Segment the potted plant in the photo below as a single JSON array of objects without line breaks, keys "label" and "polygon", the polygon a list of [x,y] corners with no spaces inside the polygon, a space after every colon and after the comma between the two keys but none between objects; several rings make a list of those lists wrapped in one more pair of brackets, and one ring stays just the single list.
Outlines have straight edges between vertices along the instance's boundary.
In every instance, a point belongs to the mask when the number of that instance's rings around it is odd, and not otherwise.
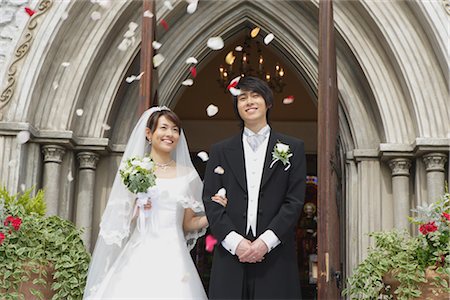
[{"label": "potted plant", "polygon": [[35,197],[31,197],[31,189],[20,195],[9,195],[5,189],[0,189],[0,299],[82,299],[90,257],[84,246],[80,236],[81,231],[75,227],[72,223],[57,216],[45,217],[44,191],[38,191]]},{"label": "potted plant", "polygon": [[362,261],[354,271],[353,275],[348,279],[346,288],[343,293],[353,299],[397,299],[401,300],[414,299],[450,299],[449,279],[450,272],[450,194],[446,193],[440,200],[426,207],[419,207],[413,211],[417,213],[416,217],[409,219],[412,223],[419,226],[419,232],[417,236],[412,236],[405,231],[396,230],[372,233],[369,235],[375,239],[374,247],[369,250],[367,258]]}]

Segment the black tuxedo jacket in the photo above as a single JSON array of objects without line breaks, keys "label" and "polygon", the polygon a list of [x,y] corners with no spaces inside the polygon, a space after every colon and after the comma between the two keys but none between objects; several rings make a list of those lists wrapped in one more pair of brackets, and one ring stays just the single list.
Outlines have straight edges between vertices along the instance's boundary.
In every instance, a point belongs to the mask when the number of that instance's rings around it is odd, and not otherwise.
[{"label": "black tuxedo jacket", "polygon": [[[303,141],[295,138],[280,134],[271,130],[263,170],[259,194],[256,238],[270,228],[280,240],[281,244],[276,247],[267,254],[262,262],[254,264],[258,274],[255,284],[255,299],[300,299],[300,292],[295,237],[295,228],[303,206],[304,200],[306,172],[306,162]],[[239,262],[238,257],[227,251],[220,243],[231,231],[235,231],[243,236],[246,236],[248,192],[247,188],[243,146],[242,133],[212,146],[205,174],[203,197],[206,213],[212,233],[219,242],[215,248],[209,288],[210,299],[241,299],[245,264]],[[276,162],[273,167],[269,168],[272,161],[272,152],[277,142],[288,144],[293,155],[289,160],[292,165],[287,171],[281,161]],[[211,197],[223,186],[227,190],[228,205],[224,207],[212,201]],[[214,173],[216,166],[221,166],[226,171],[222,175]]]}]

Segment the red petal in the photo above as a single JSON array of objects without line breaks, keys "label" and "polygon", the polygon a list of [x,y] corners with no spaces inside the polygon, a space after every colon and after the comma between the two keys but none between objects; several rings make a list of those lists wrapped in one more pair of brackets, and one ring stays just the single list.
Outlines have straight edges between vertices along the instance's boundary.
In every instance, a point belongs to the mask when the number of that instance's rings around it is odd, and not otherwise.
[{"label": "red petal", "polygon": [[207,235],[205,240],[206,248],[205,246],[206,251],[211,252],[212,252],[214,247],[217,243],[217,239],[216,239],[211,235]]},{"label": "red petal", "polygon": [[25,10],[26,12],[30,17],[34,15],[36,11],[33,10],[27,7],[25,7]]},{"label": "red petal", "polygon": [[191,75],[195,78],[197,75],[197,71],[195,66],[191,66],[193,67],[190,67],[190,71]]},{"label": "red petal", "polygon": [[168,31],[169,27],[168,23],[164,20],[166,19],[161,19],[160,23],[164,28],[167,32]]}]

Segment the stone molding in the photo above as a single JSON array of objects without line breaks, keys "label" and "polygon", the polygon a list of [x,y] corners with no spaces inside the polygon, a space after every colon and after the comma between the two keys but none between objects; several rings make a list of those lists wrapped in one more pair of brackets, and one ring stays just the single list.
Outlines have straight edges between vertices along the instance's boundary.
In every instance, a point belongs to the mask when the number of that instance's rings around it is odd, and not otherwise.
[{"label": "stone molding", "polygon": [[423,156],[423,160],[425,164],[427,173],[428,172],[433,171],[444,172],[445,170],[445,164],[447,161],[447,155],[446,155],[442,153],[430,153]]},{"label": "stone molding", "polygon": [[53,162],[60,164],[62,161],[63,157],[65,153],[65,148],[61,146],[57,145],[43,145],[42,148],[42,152],[44,155],[44,163]]},{"label": "stone molding", "polygon": [[391,159],[388,164],[391,169],[392,173],[392,176],[408,176],[410,175],[409,170],[411,166],[411,160],[406,158],[394,158],[396,159]]},{"label": "stone molding", "polygon": [[99,155],[93,152],[85,151],[77,154],[77,157],[79,161],[79,166],[80,170],[85,169],[90,169],[95,170],[96,168],[97,163],[99,159]]},{"label": "stone molding", "polygon": [[0,110],[4,108],[9,102],[12,98],[14,94],[16,86],[16,81],[18,74],[18,65],[20,61],[24,58],[29,51],[33,42],[35,34],[35,31],[38,26],[37,18],[38,19],[49,10],[53,3],[53,0],[42,0],[39,4],[35,14],[32,17],[31,16],[27,26],[27,30],[21,43],[14,52],[14,58],[8,69],[7,78],[7,82],[6,86],[2,91],[0,95]]}]

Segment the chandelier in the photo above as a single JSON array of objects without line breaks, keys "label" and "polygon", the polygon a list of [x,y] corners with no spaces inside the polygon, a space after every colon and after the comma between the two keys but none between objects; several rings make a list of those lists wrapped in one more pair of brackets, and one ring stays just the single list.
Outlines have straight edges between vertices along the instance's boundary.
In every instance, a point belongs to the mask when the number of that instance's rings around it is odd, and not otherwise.
[{"label": "chandelier", "polygon": [[277,62],[274,66],[269,67],[274,73],[266,70],[265,60],[261,48],[261,42],[255,39],[250,36],[246,36],[244,41],[243,46],[237,45],[235,49],[227,54],[225,58],[225,64],[219,66],[219,77],[217,80],[220,86],[227,92],[227,86],[232,79],[238,76],[254,76],[266,81],[273,91],[277,93],[281,93],[285,85],[284,81],[283,81],[285,74],[283,67]]}]

